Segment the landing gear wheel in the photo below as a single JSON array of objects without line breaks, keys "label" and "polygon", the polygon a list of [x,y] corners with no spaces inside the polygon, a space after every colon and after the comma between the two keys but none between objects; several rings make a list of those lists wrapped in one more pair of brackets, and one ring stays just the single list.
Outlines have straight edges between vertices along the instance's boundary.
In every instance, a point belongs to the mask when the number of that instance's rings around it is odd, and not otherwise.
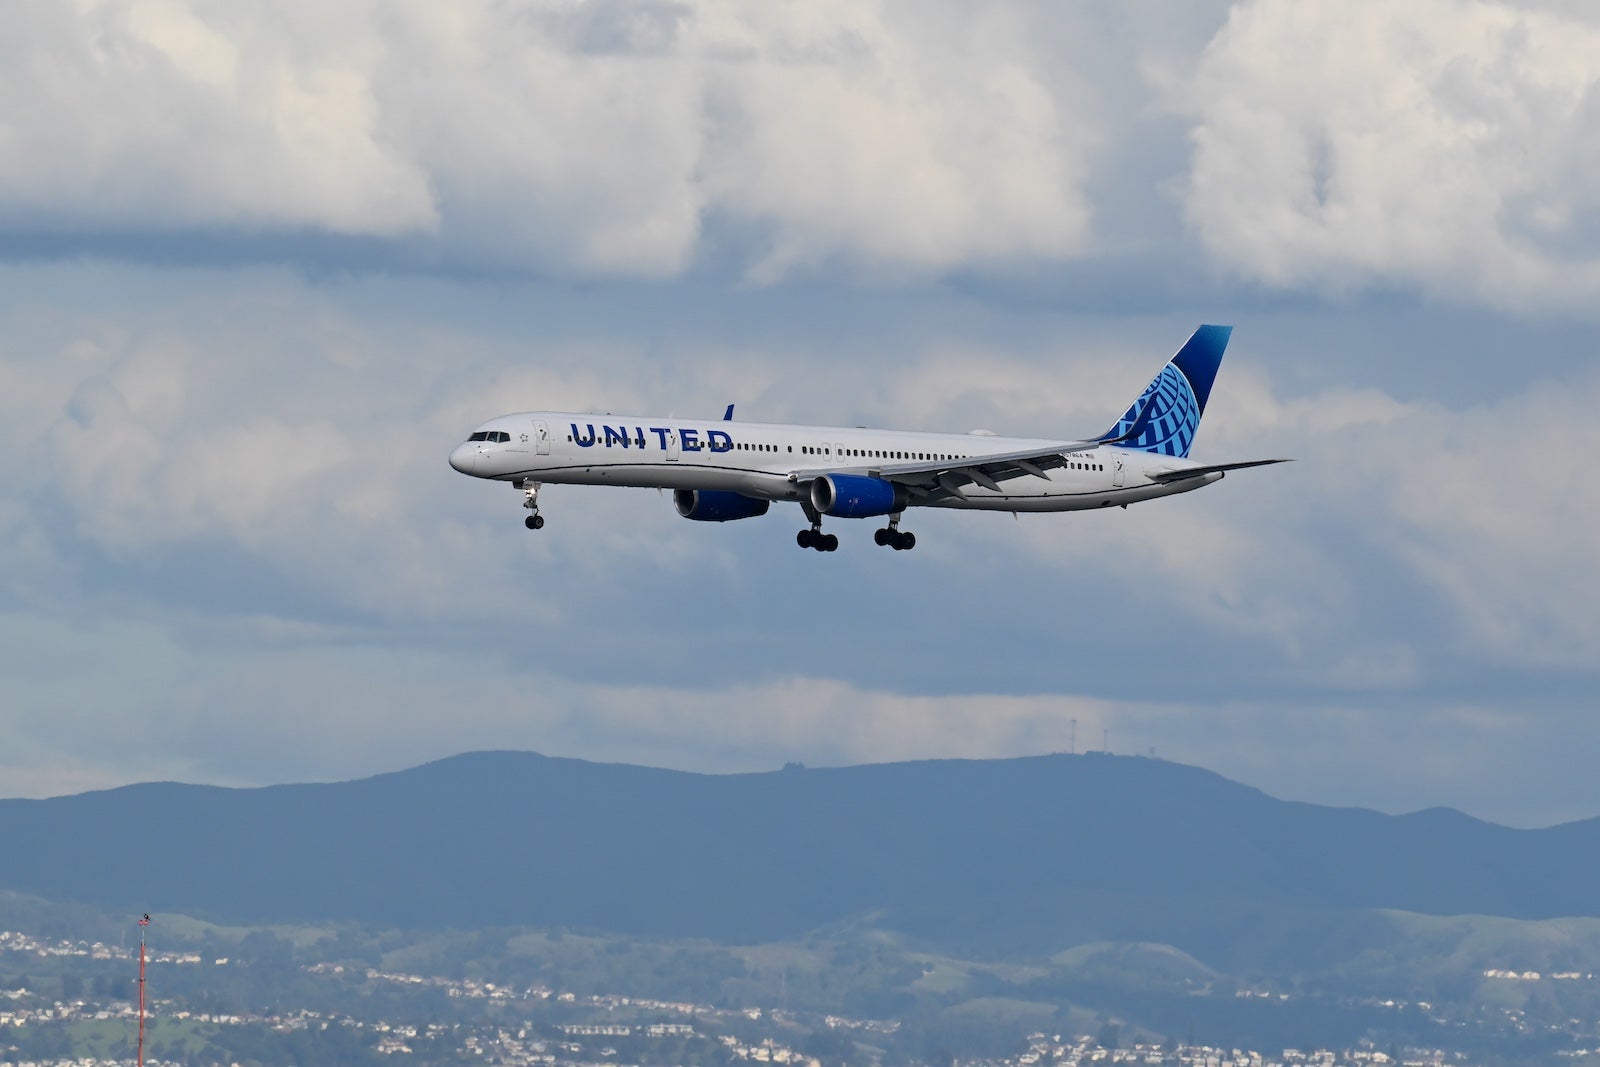
[{"label": "landing gear wheel", "polygon": [[816,536],[815,531],[808,529],[803,529],[796,534],[796,544],[803,549],[813,547]]},{"label": "landing gear wheel", "polygon": [[875,544],[881,547],[888,545],[894,532],[888,528],[881,528],[875,531],[874,536]]},{"label": "landing gear wheel", "polygon": [[528,530],[537,530],[542,529],[545,523],[544,518],[540,515],[535,514],[525,518],[525,525]]},{"label": "landing gear wheel", "polygon": [[828,534],[820,536],[818,548],[822,551],[827,552],[832,552],[837,550],[839,545],[839,540],[836,535]]},{"label": "landing gear wheel", "polygon": [[906,551],[915,547],[916,541],[915,534],[908,531],[895,531],[891,545],[897,551]]}]

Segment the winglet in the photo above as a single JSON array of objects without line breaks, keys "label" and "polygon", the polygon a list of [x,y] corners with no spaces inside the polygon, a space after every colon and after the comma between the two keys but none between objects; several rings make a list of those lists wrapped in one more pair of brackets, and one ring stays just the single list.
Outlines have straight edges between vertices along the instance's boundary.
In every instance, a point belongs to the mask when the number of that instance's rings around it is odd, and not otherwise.
[{"label": "winglet", "polygon": [[1147,402],[1135,413],[1131,407],[1128,415],[1133,417],[1131,423],[1126,422],[1127,416],[1109,431],[1094,440],[1093,444],[1108,445],[1124,445],[1137,439],[1146,433],[1159,405]]}]

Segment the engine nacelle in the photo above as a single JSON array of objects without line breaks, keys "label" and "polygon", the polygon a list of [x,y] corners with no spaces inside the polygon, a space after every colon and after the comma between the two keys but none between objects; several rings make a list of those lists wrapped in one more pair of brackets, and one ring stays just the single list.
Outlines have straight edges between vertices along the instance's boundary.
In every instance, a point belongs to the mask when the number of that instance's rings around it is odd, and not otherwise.
[{"label": "engine nacelle", "polygon": [[769,510],[770,502],[764,499],[753,498],[736,492],[678,489],[673,492],[673,499],[677,512],[684,518],[697,521],[721,522],[761,516]]},{"label": "engine nacelle", "polygon": [[810,487],[810,499],[813,507],[820,513],[834,517],[861,518],[889,515],[904,510],[909,496],[904,487],[880,478],[850,475],[824,475],[812,481]]}]

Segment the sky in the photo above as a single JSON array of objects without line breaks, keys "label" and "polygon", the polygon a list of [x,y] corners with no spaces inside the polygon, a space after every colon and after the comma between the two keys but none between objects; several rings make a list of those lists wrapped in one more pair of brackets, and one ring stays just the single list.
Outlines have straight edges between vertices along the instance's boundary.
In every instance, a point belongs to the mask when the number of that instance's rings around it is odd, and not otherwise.
[{"label": "sky", "polygon": [[[1100,749],[1198,764],[1284,798],[1400,812],[1442,805],[1518,827],[1600,816],[1600,478],[1600,11],[1583,2],[1277,0],[1087,3],[404,0],[15,0],[0,52],[0,796],[49,796],[160,778],[234,785],[354,778],[487,747],[711,772]],[[637,411],[769,421],[1076,437],[1103,431],[1200,322],[1236,327],[1193,454],[1205,462],[1294,457],[1194,493],[1110,513],[1020,516],[913,511],[914,553],[875,548],[869,522],[837,524],[838,553],[797,550],[798,508],[735,524],[688,523],[654,490],[550,487],[542,532],[523,529],[520,493],[453,473],[446,455],[482,420],[513,410]]]}]

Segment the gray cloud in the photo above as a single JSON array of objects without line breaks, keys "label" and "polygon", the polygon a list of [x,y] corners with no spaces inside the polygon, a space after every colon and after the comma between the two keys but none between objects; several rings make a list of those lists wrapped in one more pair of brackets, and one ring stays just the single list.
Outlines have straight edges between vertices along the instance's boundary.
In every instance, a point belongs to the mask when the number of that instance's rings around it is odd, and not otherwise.
[{"label": "gray cloud", "polygon": [[[1196,448],[1208,459],[1295,455],[1296,466],[1235,476],[1205,492],[1109,515],[1027,517],[914,515],[924,543],[909,557],[876,552],[852,523],[846,550],[821,561],[792,547],[798,514],[709,529],[682,521],[651,492],[550,489],[550,526],[536,539],[521,529],[515,493],[455,476],[442,457],[483,416],[531,406],[713,412],[734,399],[746,417],[1074,434],[1103,428],[1184,334],[1177,321],[950,308],[939,291],[863,296],[853,290],[602,290],[581,296],[537,283],[506,289],[398,280],[312,285],[279,272],[160,272],[91,266],[12,269],[23,283],[0,318],[0,470],[17,492],[0,510],[8,570],[0,586],[23,700],[2,721],[19,745],[0,790],[31,793],[139,775],[250,782],[359,773],[467,747],[511,746],[713,769],[1062,748],[1065,725],[1111,729],[1123,750],[1152,748],[1322,800],[1361,780],[1363,802],[1409,808],[1444,801],[1527,820],[1585,813],[1582,787],[1534,812],[1503,793],[1474,807],[1471,784],[1501,742],[1492,715],[1534,695],[1562,707],[1600,649],[1588,605],[1600,579],[1585,543],[1600,496],[1503,442],[1512,431],[1533,458],[1595,447],[1583,427],[1600,385],[1581,363],[1556,367],[1562,378],[1449,402],[1345,384],[1352,372],[1272,338],[1327,338],[1349,309],[1313,310],[1239,333]],[[1458,758],[1380,790],[1376,767],[1400,767],[1426,724],[1470,708]],[[1456,359],[1493,360],[1499,348],[1439,316]],[[1371,731],[1389,714],[1394,760],[1372,764]],[[1558,715],[1529,732],[1586,731],[1589,724]],[[1317,708],[1363,710],[1330,726]],[[1406,351],[1403,333],[1371,366]],[[1319,737],[1315,767],[1297,753]]]}]

